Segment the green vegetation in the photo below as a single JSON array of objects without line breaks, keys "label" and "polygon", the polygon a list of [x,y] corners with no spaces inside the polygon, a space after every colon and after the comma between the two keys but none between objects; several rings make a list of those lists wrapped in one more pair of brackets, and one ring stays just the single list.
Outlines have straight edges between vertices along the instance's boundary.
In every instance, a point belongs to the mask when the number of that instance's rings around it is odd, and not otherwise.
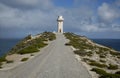
[{"label": "green vegetation", "polygon": [[120,75],[115,73],[116,74],[107,73],[105,70],[97,68],[94,68],[90,71],[93,71],[100,75],[100,77],[98,78],[120,78]]},{"label": "green vegetation", "polygon": [[99,58],[106,58],[106,56],[102,54],[98,55],[101,57]]},{"label": "green vegetation", "polygon": [[93,71],[100,75],[106,75],[107,72],[105,70],[98,68],[92,68],[91,72],[92,71]]},{"label": "green vegetation", "polygon": [[110,64],[109,65],[108,69],[114,70],[118,69],[118,65],[114,65]]},{"label": "green vegetation", "polygon": [[29,53],[38,52],[39,50],[34,46],[30,46],[28,47],[23,49],[17,52],[19,54],[25,54]]},{"label": "green vegetation", "polygon": [[100,58],[100,62],[105,63],[106,63],[106,61],[101,59]]},{"label": "green vegetation", "polygon": [[70,40],[70,42],[65,44],[66,45],[70,45],[76,48],[77,49],[79,49],[83,51],[85,49],[93,49],[95,47],[90,44],[85,42],[87,42],[87,41],[86,37],[76,35],[72,33],[65,33],[64,36],[65,34],[66,38]]},{"label": "green vegetation", "polygon": [[22,59],[20,60],[22,61],[26,61],[30,58],[24,58]]},{"label": "green vegetation", "polygon": [[6,59],[6,55],[5,55],[1,57],[0,58],[0,68],[2,68],[3,61],[4,62],[9,63],[13,63],[13,61],[9,61]]},{"label": "green vegetation", "polygon": [[[85,52],[85,49],[92,50],[96,52],[98,55],[99,53],[100,58],[105,58],[108,53],[110,53],[112,55],[117,56],[117,58],[120,58],[120,53],[118,52],[111,51],[111,48],[104,47],[98,46],[91,45],[93,44],[89,42],[90,40],[83,36],[81,36],[71,33],[68,32],[68,33],[63,34],[67,37],[66,38],[70,40],[69,43],[64,44],[66,45],[70,45],[79,50],[77,51],[75,51],[75,53],[80,55],[85,56],[85,53],[82,52]],[[88,56],[92,56],[92,52],[91,51],[88,55],[87,53]],[[98,49],[97,50],[97,51],[94,50]],[[77,53],[80,52],[82,53]]]},{"label": "green vegetation", "polygon": [[117,56],[118,59],[120,59],[120,56]]},{"label": "green vegetation", "polygon": [[68,46],[72,45],[69,43],[64,44],[67,46]]},{"label": "green vegetation", "polygon": [[79,36],[72,33],[65,33],[64,36],[65,34],[66,38],[70,40],[69,43],[64,44],[68,46],[70,45],[79,50],[74,51],[74,53],[79,55],[82,56],[90,56],[90,58],[93,54],[93,52],[89,51],[87,53],[86,49],[92,50],[96,47],[94,46],[90,43],[88,42],[86,37],[82,36]]},{"label": "green vegetation", "polygon": [[100,47],[100,49],[99,47],[100,51],[105,52],[106,51],[110,51],[110,49],[105,47]]},{"label": "green vegetation", "polygon": [[90,62],[89,64],[93,66],[98,66],[96,67],[104,68],[108,66],[106,64],[102,64],[94,61],[95,62]]},{"label": "green vegetation", "polygon": [[31,35],[29,35],[25,37],[24,40],[25,41],[31,39],[32,39]]},{"label": "green vegetation", "polygon": [[120,56],[120,53],[119,52],[115,52],[111,51],[110,52],[111,55]]},{"label": "green vegetation", "polygon": [[96,52],[100,57],[101,58],[106,58],[107,54],[109,53],[109,49],[107,48],[102,47],[98,47],[99,49],[100,50]]},{"label": "green vegetation", "polygon": [[[120,57],[120,53],[118,52],[114,52],[114,49],[112,52],[112,49],[107,47],[103,47],[98,45],[94,45],[94,42],[93,42],[85,37],[84,36],[80,36],[72,33],[65,33],[64,36],[65,34],[66,38],[70,40],[69,42],[64,45],[68,46],[72,46],[78,50],[74,51],[74,53],[79,55],[83,57],[80,57],[83,59],[81,60],[92,66],[92,67],[96,67],[98,68],[93,68],[92,71],[94,71],[101,76],[98,78],[120,78],[120,71],[116,72],[115,74],[109,73],[108,73],[104,70],[103,69],[110,70],[114,70],[118,69],[118,66],[116,65],[107,65],[107,62],[104,60],[102,60],[108,58],[105,56],[109,56],[110,53],[111,55],[111,57],[115,57],[119,59]],[[99,62],[94,61],[96,60],[92,60],[89,58],[94,55],[94,53],[98,55],[99,56],[98,58],[100,59]],[[86,57],[87,56],[88,56],[90,57]],[[102,69],[100,69],[101,67]]]},{"label": "green vegetation", "polygon": [[0,62],[4,62],[7,61],[5,57],[7,57],[5,55],[1,57],[0,58]]},{"label": "green vegetation", "polygon": [[[8,52],[9,53],[1,57],[0,58],[0,68],[2,68],[2,62],[11,63],[13,63],[13,61],[10,61],[6,60],[6,56],[12,54],[16,53],[20,54],[24,54],[38,52],[40,49],[41,48],[47,45],[45,42],[46,41],[51,41],[56,39],[56,37],[54,33],[50,32],[44,32],[40,34],[40,36],[34,39],[33,40],[31,35],[29,35],[22,40]],[[28,60],[28,58],[24,58],[20,61],[24,61]],[[32,54],[31,56],[33,56]]]},{"label": "green vegetation", "polygon": [[0,61],[0,68],[2,68],[2,63]]},{"label": "green vegetation", "polygon": [[[105,64],[99,63],[94,60],[88,59],[90,58],[83,58],[82,60],[92,66],[94,66],[102,68],[106,68],[109,67]],[[103,62],[103,61],[106,62],[104,60],[100,60]]]},{"label": "green vegetation", "polygon": [[10,60],[12,61],[6,61],[6,63],[13,63],[15,61]]},{"label": "green vegetation", "polygon": [[95,62],[95,60],[92,60],[88,58],[83,58],[82,60],[85,62]]},{"label": "green vegetation", "polygon": [[56,37],[54,33],[48,32],[44,32],[40,34],[40,36],[34,39],[31,39],[31,35],[29,35],[26,37],[21,41],[14,47],[10,50],[9,54],[17,53],[20,54],[24,54],[38,52],[40,48],[41,48],[47,45],[45,42],[46,41],[50,40],[51,41],[55,39],[56,39]]},{"label": "green vegetation", "polygon": [[31,56],[34,56],[34,54],[31,54]]},{"label": "green vegetation", "polygon": [[44,32],[42,35],[42,37],[46,40],[50,40],[51,41],[56,39],[56,37],[54,33],[50,32]]},{"label": "green vegetation", "polygon": [[82,61],[87,62],[91,59],[85,58],[83,58]]},{"label": "green vegetation", "polygon": [[87,56],[90,56],[90,58],[93,54],[93,52],[89,51],[88,53],[87,51]]},{"label": "green vegetation", "polygon": [[118,72],[115,72],[115,74],[119,74],[120,76],[120,71],[116,71]]},{"label": "green vegetation", "polygon": [[86,54],[86,52],[78,50],[77,50],[75,51],[74,52],[74,53],[80,55],[81,56],[85,56]]},{"label": "green vegetation", "polygon": [[89,56],[92,56],[93,53],[91,52],[87,52],[79,50],[75,50],[77,51],[74,51],[74,53],[79,55],[82,56],[87,56],[85,55]]},{"label": "green vegetation", "polygon": [[[39,50],[39,48],[41,48],[45,46],[46,45],[48,45],[43,42],[44,40],[44,38],[38,38],[33,40],[29,43],[28,41],[29,45],[27,46],[26,46],[20,50],[16,52],[19,54],[25,54],[29,53],[38,52]],[[26,42],[26,44],[27,44],[27,43]]]},{"label": "green vegetation", "polygon": [[[101,56],[99,57],[101,58],[105,58],[107,54],[110,50],[109,48],[102,47],[96,46],[89,42],[90,40],[83,36],[81,36],[71,33],[65,33],[66,38],[70,40],[69,43],[64,44],[66,45],[70,45],[77,49],[79,49],[73,53],[75,53],[81,56],[87,56],[85,55],[90,56],[94,55],[92,54],[94,53],[90,51],[94,50],[93,51],[97,49],[98,49],[98,51],[94,51]],[[86,50],[92,50],[87,52],[86,51]]]}]

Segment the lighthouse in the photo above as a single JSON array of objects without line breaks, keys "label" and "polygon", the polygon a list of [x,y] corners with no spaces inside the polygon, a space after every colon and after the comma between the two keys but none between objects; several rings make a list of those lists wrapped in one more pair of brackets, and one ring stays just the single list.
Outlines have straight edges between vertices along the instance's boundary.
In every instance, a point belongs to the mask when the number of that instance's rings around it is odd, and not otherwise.
[{"label": "lighthouse", "polygon": [[63,24],[64,18],[62,16],[58,16],[57,21],[58,29],[58,33],[63,33]]}]

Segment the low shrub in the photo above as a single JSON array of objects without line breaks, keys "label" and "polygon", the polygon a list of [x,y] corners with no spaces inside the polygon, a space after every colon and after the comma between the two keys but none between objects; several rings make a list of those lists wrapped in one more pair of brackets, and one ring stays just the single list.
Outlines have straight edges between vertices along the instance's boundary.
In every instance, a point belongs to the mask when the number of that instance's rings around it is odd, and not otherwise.
[{"label": "low shrub", "polygon": [[28,40],[32,38],[31,34],[27,36],[24,38],[24,41]]},{"label": "low shrub", "polygon": [[36,47],[37,48],[41,48],[47,45],[48,44],[46,44],[42,42],[41,43],[37,42],[40,44],[33,44],[32,46]]},{"label": "low shrub", "polygon": [[100,75],[106,75],[108,73],[104,70],[99,68],[92,68],[91,72],[92,71],[93,71]]},{"label": "low shrub", "polygon": [[52,41],[56,39],[55,35],[52,34],[49,38],[50,41]]},{"label": "low shrub", "polygon": [[89,62],[95,62],[97,61],[93,60],[89,59]]},{"label": "low shrub", "polygon": [[102,68],[107,67],[107,65],[106,64],[102,64],[97,62],[90,62],[89,64],[93,66],[101,67]]},{"label": "low shrub", "polygon": [[120,53],[119,52],[115,52],[111,51],[110,52],[111,55],[115,55],[120,56]]},{"label": "low shrub", "polygon": [[0,70],[2,68],[0,65]]},{"label": "low shrub", "polygon": [[51,41],[56,39],[56,35],[54,33],[50,32],[44,32],[42,35],[42,37]]},{"label": "low shrub", "polygon": [[83,58],[82,61],[87,62],[90,60],[87,58]]},{"label": "low shrub", "polygon": [[100,77],[98,78],[120,78],[120,75],[119,74],[115,74],[107,73],[105,70],[97,68],[94,68],[90,71],[93,71],[100,75]]},{"label": "low shrub", "polygon": [[100,62],[105,63],[106,63],[106,61],[101,59],[100,58]]},{"label": "low shrub", "polygon": [[67,46],[68,46],[72,45],[69,43],[64,44]]},{"label": "low shrub", "polygon": [[100,54],[100,58],[106,58],[106,56],[102,54]]},{"label": "low shrub", "polygon": [[0,68],[2,68],[2,63],[0,61]]},{"label": "low shrub", "polygon": [[100,51],[96,51],[96,54],[101,54],[101,52]]},{"label": "low shrub", "polygon": [[[48,44],[45,44],[45,41],[51,40],[50,41],[56,39],[56,37],[55,34],[51,32],[44,32],[40,34],[40,36],[34,39],[31,39],[32,38],[31,35],[29,35],[20,41],[16,46],[15,46],[9,51],[10,53],[9,54],[19,53],[20,54],[32,53],[32,52],[35,52],[38,51],[38,48],[41,48]],[[32,46],[32,49],[30,47]],[[30,50],[27,49],[30,48]],[[32,51],[31,51],[32,50]]]},{"label": "low shrub", "polygon": [[20,60],[22,61],[26,61],[30,58],[24,58],[22,59]]},{"label": "low shrub", "polygon": [[34,54],[31,54],[31,56],[34,56]]},{"label": "low shrub", "polygon": [[23,49],[16,53],[21,54],[25,54],[37,52],[39,51],[38,48],[37,48],[34,46],[30,46],[28,47]]},{"label": "low shrub", "polygon": [[116,71],[118,72],[115,72],[115,74],[119,74],[120,76],[120,71]]},{"label": "low shrub", "polygon": [[117,56],[118,59],[120,59],[120,56]]},{"label": "low shrub", "polygon": [[109,64],[108,69],[114,70],[118,69],[118,65],[115,65]]},{"label": "low shrub", "polygon": [[6,63],[13,63],[15,61],[10,60],[12,61],[8,61],[7,59]]},{"label": "low shrub", "polygon": [[105,51],[111,51],[109,50],[111,49],[107,48],[102,47],[102,50]]},{"label": "low shrub", "polygon": [[120,75],[116,74],[106,73],[106,75],[103,75],[98,78],[120,78]]},{"label": "low shrub", "polygon": [[85,62],[95,62],[95,60],[92,60],[88,58],[83,58],[82,60]]},{"label": "low shrub", "polygon": [[1,57],[0,58],[0,62],[4,62],[7,61],[5,57],[7,56],[3,56]]},{"label": "low shrub", "polygon": [[[70,40],[69,44],[70,44],[77,49],[83,50],[86,49],[94,49],[94,46],[88,43],[87,42],[88,39],[85,37],[79,36],[72,33],[65,33],[64,36],[65,34],[66,38]],[[84,39],[83,40],[83,38],[84,38]],[[91,55],[90,54],[90,56],[91,56]]]},{"label": "low shrub", "polygon": [[84,51],[77,50],[75,51],[74,52],[74,53],[80,55],[80,56],[84,56],[88,54]]},{"label": "low shrub", "polygon": [[87,52],[87,54],[86,55],[91,57],[93,54],[93,52]]}]

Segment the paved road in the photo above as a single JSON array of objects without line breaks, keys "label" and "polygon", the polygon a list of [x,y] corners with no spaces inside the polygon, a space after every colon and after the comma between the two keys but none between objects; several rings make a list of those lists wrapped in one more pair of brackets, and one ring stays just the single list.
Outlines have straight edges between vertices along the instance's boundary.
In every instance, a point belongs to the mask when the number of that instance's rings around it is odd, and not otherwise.
[{"label": "paved road", "polygon": [[46,47],[41,50],[41,54],[38,55],[34,58],[12,69],[8,70],[0,71],[0,78],[91,78],[91,77],[87,71],[85,67],[76,60],[72,51],[70,47],[63,45],[69,40],[65,39],[65,37],[61,34],[57,34],[57,39],[52,42]]}]

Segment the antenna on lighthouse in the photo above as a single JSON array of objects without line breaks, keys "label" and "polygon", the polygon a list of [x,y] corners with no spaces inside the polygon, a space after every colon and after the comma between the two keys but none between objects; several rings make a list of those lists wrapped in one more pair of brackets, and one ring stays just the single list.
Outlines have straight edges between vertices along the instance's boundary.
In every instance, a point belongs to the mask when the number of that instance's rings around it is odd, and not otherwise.
[{"label": "antenna on lighthouse", "polygon": [[64,18],[62,16],[58,16],[57,22],[58,24],[58,33],[63,33],[63,24]]}]

